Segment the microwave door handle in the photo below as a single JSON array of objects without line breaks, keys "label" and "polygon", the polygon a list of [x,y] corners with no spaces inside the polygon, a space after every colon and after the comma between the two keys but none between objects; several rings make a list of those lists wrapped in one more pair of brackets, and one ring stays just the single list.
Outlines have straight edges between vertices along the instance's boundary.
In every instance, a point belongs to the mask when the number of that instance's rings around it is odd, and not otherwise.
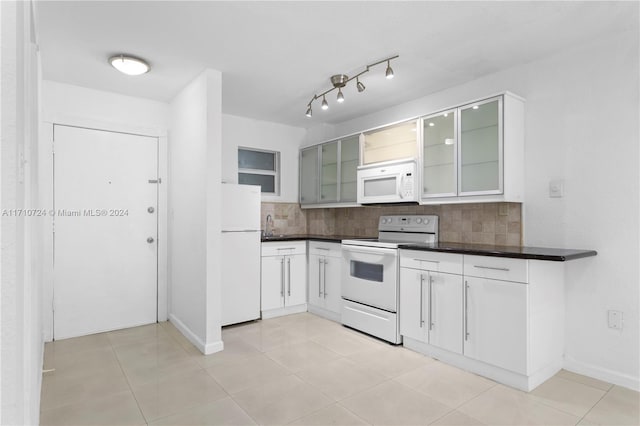
[{"label": "microwave door handle", "polygon": [[405,179],[405,176],[403,172],[400,176],[400,179],[397,181],[399,182],[398,195],[400,199],[404,198],[403,195],[403,191]]}]

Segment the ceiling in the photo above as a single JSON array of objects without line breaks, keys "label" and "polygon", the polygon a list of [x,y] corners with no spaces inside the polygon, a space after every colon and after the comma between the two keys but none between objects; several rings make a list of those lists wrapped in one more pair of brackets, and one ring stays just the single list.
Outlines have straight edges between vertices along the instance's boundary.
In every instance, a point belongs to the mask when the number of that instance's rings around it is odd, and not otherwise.
[{"label": "ceiling", "polygon": [[[498,71],[551,55],[569,47],[638,25],[638,2],[480,2],[423,2],[333,1],[261,2],[115,1],[37,1],[36,17],[44,78],[77,85],[168,102],[190,81],[205,68],[220,70],[223,75],[223,113],[305,127],[325,123],[337,123],[416,98]],[[396,54],[401,56],[391,63],[397,77],[389,81],[384,78],[385,65],[375,67],[361,79],[368,89],[359,94],[351,82],[344,91],[346,101],[340,105],[335,101],[336,91],[328,95],[329,110],[321,112],[319,102],[315,101],[312,118],[305,117],[306,105],[313,96],[331,87],[328,77],[341,73],[352,75],[362,70],[365,65]],[[110,55],[124,52],[145,58],[151,63],[152,71],[140,77],[129,77],[115,71],[106,61]]]}]

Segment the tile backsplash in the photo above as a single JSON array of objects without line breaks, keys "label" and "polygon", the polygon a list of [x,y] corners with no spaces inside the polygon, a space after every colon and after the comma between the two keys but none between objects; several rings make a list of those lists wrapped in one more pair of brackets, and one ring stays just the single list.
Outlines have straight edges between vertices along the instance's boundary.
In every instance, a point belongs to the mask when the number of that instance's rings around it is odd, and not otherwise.
[{"label": "tile backsplash", "polygon": [[307,234],[307,229],[306,210],[302,210],[299,204],[295,203],[281,203],[261,202],[261,229],[265,230],[266,218],[269,213],[273,217],[273,231],[275,235],[282,234]]},{"label": "tile backsplash", "polygon": [[345,235],[363,237],[377,237],[378,218],[383,215],[422,214],[434,214],[439,216],[440,241],[447,242],[491,244],[517,246],[522,244],[521,203],[483,203],[422,206],[417,205],[353,207],[349,208],[315,209],[302,210],[297,203],[262,203],[262,215],[263,229],[265,216],[270,213],[274,219],[275,234],[296,234],[305,233],[319,235]]}]

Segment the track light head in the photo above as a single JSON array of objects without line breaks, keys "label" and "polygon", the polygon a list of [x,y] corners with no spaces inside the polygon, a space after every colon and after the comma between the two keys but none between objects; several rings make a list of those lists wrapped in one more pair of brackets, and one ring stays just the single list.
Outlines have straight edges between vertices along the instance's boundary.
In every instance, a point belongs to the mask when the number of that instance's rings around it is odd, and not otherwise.
[{"label": "track light head", "polygon": [[305,115],[310,118],[312,117],[312,108],[310,104],[309,104]]},{"label": "track light head", "polygon": [[337,100],[337,102],[340,103],[344,102],[344,96],[340,88],[338,91]]},{"label": "track light head", "polygon": [[364,91],[366,87],[365,86],[362,82],[359,81],[359,78],[355,79],[357,80],[356,86],[359,93],[363,92]]},{"label": "track light head", "polygon": [[391,79],[394,77],[394,73],[391,67],[390,66],[390,61],[387,61],[387,65],[388,63],[386,70],[385,75],[387,79]]},{"label": "track light head", "polygon": [[329,106],[326,100],[325,96],[323,96],[323,100],[321,105],[321,109],[323,110],[327,110],[329,107]]}]

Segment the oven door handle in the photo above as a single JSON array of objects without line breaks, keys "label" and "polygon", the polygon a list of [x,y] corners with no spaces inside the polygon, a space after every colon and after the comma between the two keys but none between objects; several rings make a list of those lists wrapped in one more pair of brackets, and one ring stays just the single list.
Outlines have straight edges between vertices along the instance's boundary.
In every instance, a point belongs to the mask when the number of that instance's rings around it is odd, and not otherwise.
[{"label": "oven door handle", "polygon": [[393,248],[370,247],[364,246],[354,246],[342,245],[343,253],[351,253],[374,254],[388,254],[397,257],[397,249]]}]

